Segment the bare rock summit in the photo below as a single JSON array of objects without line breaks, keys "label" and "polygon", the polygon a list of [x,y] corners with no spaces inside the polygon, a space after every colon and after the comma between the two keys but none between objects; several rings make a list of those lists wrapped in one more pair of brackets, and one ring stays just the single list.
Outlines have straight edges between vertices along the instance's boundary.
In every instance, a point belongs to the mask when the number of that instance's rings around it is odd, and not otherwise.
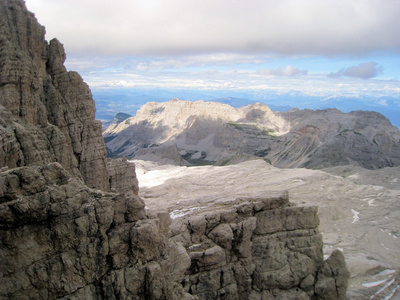
[{"label": "bare rock summit", "polygon": [[[110,126],[104,133],[108,155],[115,156],[123,155],[129,158],[151,160],[163,162],[163,153],[167,153],[167,147],[175,145],[182,158],[192,164],[213,164],[224,165],[236,159],[235,157],[262,157],[275,166],[285,168],[299,167],[316,168],[316,169],[341,165],[354,165],[369,169],[375,169],[400,165],[400,132],[388,119],[376,112],[358,111],[343,113],[336,109],[314,110],[302,110],[294,109],[288,112],[273,112],[266,106],[259,103],[239,108],[234,108],[226,104],[200,101],[192,102],[174,99],[164,103],[147,103],[138,111],[136,116],[127,119],[118,125]],[[160,155],[158,159],[145,155],[150,152],[154,153],[158,147]],[[182,164],[179,160],[175,164]]]}]

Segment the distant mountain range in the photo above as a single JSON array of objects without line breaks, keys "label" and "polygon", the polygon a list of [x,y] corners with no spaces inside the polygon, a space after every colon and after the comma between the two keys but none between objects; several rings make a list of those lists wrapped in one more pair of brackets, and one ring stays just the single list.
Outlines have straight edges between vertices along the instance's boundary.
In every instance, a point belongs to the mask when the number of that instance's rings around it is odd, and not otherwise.
[{"label": "distant mountain range", "polygon": [[[260,103],[252,104],[238,108],[223,103],[198,101],[193,102],[175,99],[163,103],[152,102],[144,104],[134,116],[112,124],[103,132],[109,156],[125,156],[129,158],[166,161],[176,164],[226,164],[241,157],[262,157],[277,167],[297,167],[320,168],[341,165],[355,165],[370,169],[400,165],[400,133],[397,127],[393,126],[387,118],[377,112],[359,111],[344,113],[336,109],[312,110],[292,109],[286,112],[275,112],[265,105]],[[237,99],[228,100],[237,103]]]},{"label": "distant mountain range", "polygon": [[97,111],[96,118],[102,120],[111,120],[118,112],[122,112],[135,115],[137,110],[143,105],[148,102],[165,102],[175,98],[191,101],[195,101],[200,100],[218,102],[228,104],[236,108],[259,102],[265,104],[273,111],[287,111],[293,108],[318,110],[316,109],[336,108],[344,112],[362,110],[378,112],[389,118],[392,124],[400,128],[400,98],[386,97],[352,97],[340,95],[320,96],[305,95],[300,93],[294,93],[278,94],[266,91],[208,90],[169,90],[137,88],[133,89],[100,89],[92,88],[93,95],[96,102]]}]

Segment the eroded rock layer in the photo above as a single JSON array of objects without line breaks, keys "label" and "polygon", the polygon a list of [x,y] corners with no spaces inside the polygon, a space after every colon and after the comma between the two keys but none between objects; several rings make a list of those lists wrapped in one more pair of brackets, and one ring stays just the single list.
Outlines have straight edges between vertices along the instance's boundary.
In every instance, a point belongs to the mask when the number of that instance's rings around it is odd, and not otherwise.
[{"label": "eroded rock layer", "polygon": [[168,213],[159,212],[153,217],[146,216],[143,201],[136,195],[126,196],[92,190],[81,181],[64,170],[60,164],[54,163],[39,167],[22,167],[3,172],[0,176],[0,244],[1,284],[0,298],[5,299],[35,299],[269,299],[344,299],[349,275],[345,266],[343,255],[335,251],[327,261],[323,261],[322,238],[317,229],[319,222],[316,207],[290,206],[287,194],[221,201],[212,206],[171,220]]},{"label": "eroded rock layer", "polygon": [[89,88],[77,72],[68,72],[63,64],[66,58],[63,46],[56,38],[49,43],[44,39],[45,29],[38,24],[33,14],[27,11],[23,1],[15,0],[0,1],[0,167],[12,168],[26,166],[41,165],[53,162],[58,162],[68,171],[75,176],[82,177],[88,186],[108,190],[108,177],[106,167],[106,153],[102,139],[100,122],[95,120],[95,105]]}]

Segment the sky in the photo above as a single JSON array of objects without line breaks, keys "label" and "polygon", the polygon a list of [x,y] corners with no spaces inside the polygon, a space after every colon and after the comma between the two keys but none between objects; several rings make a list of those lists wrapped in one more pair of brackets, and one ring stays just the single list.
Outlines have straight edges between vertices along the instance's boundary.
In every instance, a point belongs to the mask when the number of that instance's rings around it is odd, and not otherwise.
[{"label": "sky", "polygon": [[79,72],[92,89],[122,88],[140,88],[226,90],[261,90],[283,95],[289,93],[326,97],[348,96],[361,98],[365,96],[379,98],[379,105],[385,105],[384,97],[396,98],[400,108],[400,0],[394,0],[184,0],[25,0],[28,9],[34,12],[39,22],[46,27],[46,40],[56,37],[64,45],[67,55],[66,68]]}]

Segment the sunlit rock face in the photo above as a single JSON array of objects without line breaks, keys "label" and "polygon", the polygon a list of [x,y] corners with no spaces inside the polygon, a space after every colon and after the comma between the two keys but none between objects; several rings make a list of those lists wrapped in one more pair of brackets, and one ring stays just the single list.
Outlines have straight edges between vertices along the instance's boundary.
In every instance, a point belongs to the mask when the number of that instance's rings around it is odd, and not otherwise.
[{"label": "sunlit rock face", "polygon": [[[232,158],[239,156],[263,157],[274,165],[280,167],[298,167],[319,168],[340,165],[356,165],[371,169],[400,165],[400,132],[390,121],[379,113],[360,111],[345,114],[336,109],[316,110],[292,110],[288,112],[273,112],[266,106],[259,103],[239,108],[234,108],[226,104],[200,101],[192,102],[174,99],[164,103],[147,103],[138,111],[136,116],[127,119],[119,124],[111,125],[104,133],[107,148],[110,156],[118,156],[123,155],[131,158],[158,161],[171,164],[172,146],[176,146],[178,152],[185,161],[193,164],[216,163],[220,165],[229,163]],[[175,164],[183,164],[177,157]]]},{"label": "sunlit rock face", "polygon": [[[269,139],[273,136],[280,136],[288,132],[289,124],[286,120],[273,112],[266,106],[259,103],[240,108],[234,108],[226,104],[200,101],[193,102],[174,99],[168,102],[162,103],[151,102],[146,104],[138,111],[136,116],[129,118],[115,126],[110,126],[104,133],[109,154],[141,157],[155,148],[163,148],[175,145],[183,158],[189,160],[201,160],[212,161],[250,152],[243,147],[253,148],[262,144],[265,139]],[[241,146],[243,139],[249,139],[248,143]]]}]

